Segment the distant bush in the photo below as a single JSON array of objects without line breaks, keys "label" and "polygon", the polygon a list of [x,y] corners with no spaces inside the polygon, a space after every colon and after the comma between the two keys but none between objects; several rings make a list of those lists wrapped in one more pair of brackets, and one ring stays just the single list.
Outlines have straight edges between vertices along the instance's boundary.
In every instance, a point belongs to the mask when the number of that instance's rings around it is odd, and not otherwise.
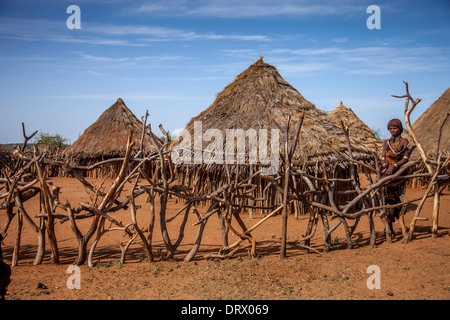
[{"label": "distant bush", "polygon": [[46,147],[52,151],[56,151],[62,149],[67,141],[67,139],[58,134],[54,135],[50,135],[49,133],[44,133],[40,132],[36,137],[34,143],[39,146],[43,146]]}]

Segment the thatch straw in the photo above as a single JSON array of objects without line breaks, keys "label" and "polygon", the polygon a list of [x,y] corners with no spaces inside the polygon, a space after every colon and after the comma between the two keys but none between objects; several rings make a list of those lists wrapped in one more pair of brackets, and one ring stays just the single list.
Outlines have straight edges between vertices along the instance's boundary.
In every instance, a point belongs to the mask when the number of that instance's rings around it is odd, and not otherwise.
[{"label": "thatch straw", "polygon": [[[127,107],[121,98],[118,98],[116,102],[103,113],[92,125],[88,127],[80,137],[64,151],[65,156],[74,159],[106,159],[114,157],[124,157],[127,141],[128,134],[132,134],[133,149],[135,153],[138,149],[139,151],[142,132],[142,123]],[[147,151],[152,150],[149,135],[144,136],[144,143]]]},{"label": "thatch straw", "polygon": [[[440,125],[442,120],[449,111],[450,113],[450,87],[415,121],[412,126],[414,131],[418,139],[428,156],[434,158],[435,156],[438,133],[438,128]],[[443,127],[440,143],[439,153],[444,152],[450,152],[450,119],[447,120]],[[418,157],[419,155],[416,149],[411,156]]]},{"label": "thatch straw", "polygon": [[376,136],[372,130],[356,115],[352,109],[347,107],[340,100],[340,104],[332,111],[328,114],[328,118],[333,121],[336,125],[340,126],[342,121],[349,129],[349,133],[353,136],[358,138],[362,140],[364,144],[368,149],[372,150],[377,153],[381,151],[383,142],[378,138]]},{"label": "thatch straw", "polygon": [[[198,115],[192,118],[186,127],[193,137],[194,121],[201,121],[203,132],[211,128],[220,130],[225,135],[226,129],[278,129],[272,120],[285,127],[287,117],[291,116],[289,140],[292,144],[302,109],[305,114],[299,142],[294,155],[294,160],[301,161],[326,157],[341,152],[347,152],[347,144],[341,128],[334,124],[323,112],[316,108],[314,104],[307,100],[295,89],[279,75],[275,67],[266,63],[260,58],[220,92],[214,102],[205,110]],[[352,143],[356,153],[360,152],[370,154],[370,150],[358,139],[352,138]],[[283,152],[285,138],[283,132],[280,132],[280,152]]]}]

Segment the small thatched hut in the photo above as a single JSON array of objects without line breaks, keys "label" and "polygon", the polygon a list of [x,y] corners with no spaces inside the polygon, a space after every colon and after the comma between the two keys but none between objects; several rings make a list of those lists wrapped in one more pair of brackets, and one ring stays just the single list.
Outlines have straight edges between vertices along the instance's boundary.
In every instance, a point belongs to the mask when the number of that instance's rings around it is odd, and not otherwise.
[{"label": "small thatched hut", "polygon": [[[118,98],[114,104],[102,113],[102,114],[92,125],[88,127],[80,137],[64,151],[64,156],[69,160],[71,165],[86,166],[102,161],[110,159],[123,157],[125,154],[128,135],[131,134],[133,143],[132,152],[135,154],[140,150],[143,126],[142,121],[138,120],[134,114],[129,110],[122,99]],[[114,162],[106,166],[102,166],[101,169],[89,171],[87,175],[95,177],[111,173],[116,173],[120,170],[121,162]],[[144,138],[145,153],[152,152],[152,146],[149,135],[145,135]]]},{"label": "small thatched hut", "polygon": [[[435,157],[438,133],[438,129],[443,119],[448,112],[450,112],[450,87],[412,124],[413,129],[419,141],[427,155],[433,158]],[[450,119],[447,120],[443,127],[440,143],[439,153],[444,152],[450,152]],[[418,151],[414,149],[412,156],[415,157],[419,157]]]},{"label": "small thatched hut", "polygon": [[383,143],[365,123],[356,115],[352,109],[347,107],[340,100],[340,104],[332,111],[328,114],[328,118],[336,124],[336,125],[341,126],[341,122],[350,129],[349,130],[350,135],[357,137],[361,140],[368,149],[372,150],[378,155],[381,151]]}]

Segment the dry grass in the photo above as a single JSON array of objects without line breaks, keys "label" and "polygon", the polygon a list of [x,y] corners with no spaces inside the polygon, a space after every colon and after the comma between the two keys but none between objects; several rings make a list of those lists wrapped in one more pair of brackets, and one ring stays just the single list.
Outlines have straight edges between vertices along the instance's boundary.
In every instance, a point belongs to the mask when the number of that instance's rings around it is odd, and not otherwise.
[{"label": "dry grass", "polygon": [[[142,121],[138,120],[134,114],[129,110],[121,98],[118,98],[116,102],[110,107],[90,126],[86,130],[76,141],[65,150],[65,155],[74,159],[80,160],[93,159],[102,160],[102,158],[120,157],[124,155],[128,135],[132,133],[133,150],[136,152],[140,147],[140,143],[142,132]],[[150,136],[144,136],[144,144],[148,147],[151,145]]]},{"label": "dry grass", "polygon": [[376,137],[372,130],[354,113],[352,109],[346,107],[341,101],[339,106],[336,107],[333,111],[328,114],[328,118],[333,121],[336,125],[340,126],[342,121],[349,129],[350,135],[360,138],[368,149],[372,150],[377,153],[381,152],[382,145],[382,141]]},{"label": "dry grass", "polygon": [[[434,157],[436,148],[438,128],[440,125],[443,118],[450,110],[450,88],[449,88],[414,122],[412,126],[416,134],[426,153],[430,156]],[[449,126],[450,119],[447,119],[447,123],[443,126],[439,152],[450,151],[450,124]],[[419,156],[417,150],[413,152],[413,156]]]},{"label": "dry grass", "polygon": [[[303,109],[305,114],[299,142],[293,160],[305,160],[314,157],[324,157],[333,154],[347,151],[347,145],[342,130],[311,102],[307,100],[294,88],[280,76],[275,67],[265,63],[261,58],[236,77],[236,79],[221,91],[214,102],[205,110],[191,119],[186,128],[193,136],[195,121],[201,121],[203,132],[211,128],[220,130],[225,138],[225,129],[276,129],[273,119],[281,126],[285,126],[287,118],[291,117],[289,140],[293,144],[296,128]],[[352,137],[352,145],[355,153],[371,153],[369,149],[363,144],[360,138]],[[282,131],[280,137],[280,151],[284,147],[285,137]]]}]

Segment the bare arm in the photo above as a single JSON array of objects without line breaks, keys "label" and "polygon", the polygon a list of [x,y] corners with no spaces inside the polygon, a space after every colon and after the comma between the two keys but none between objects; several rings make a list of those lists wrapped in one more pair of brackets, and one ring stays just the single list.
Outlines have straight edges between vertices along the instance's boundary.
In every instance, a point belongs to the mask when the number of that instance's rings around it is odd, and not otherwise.
[{"label": "bare arm", "polygon": [[405,138],[400,142],[401,150],[407,150],[404,152],[404,156],[398,161],[394,164],[395,169],[396,168],[399,167],[403,165],[409,161],[409,155],[408,145],[409,143],[407,139]]},{"label": "bare arm", "polygon": [[382,167],[386,167],[387,165],[386,158],[387,150],[387,146],[388,140],[385,140],[383,144],[383,147],[381,157],[381,163]]}]

